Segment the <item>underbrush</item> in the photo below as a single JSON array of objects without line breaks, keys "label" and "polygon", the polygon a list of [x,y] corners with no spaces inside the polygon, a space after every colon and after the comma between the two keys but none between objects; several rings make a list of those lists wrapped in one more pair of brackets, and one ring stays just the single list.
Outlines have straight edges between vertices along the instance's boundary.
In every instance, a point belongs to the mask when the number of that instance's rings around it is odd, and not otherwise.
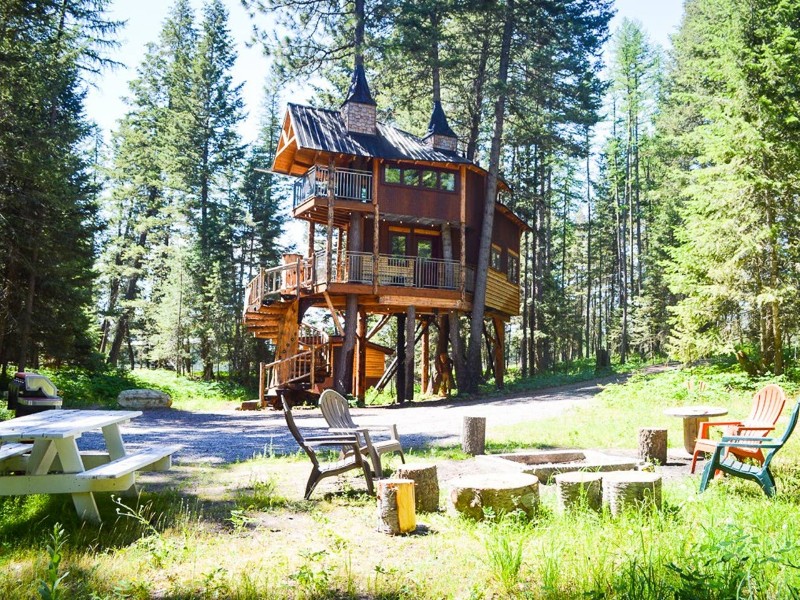
[{"label": "underbrush", "polygon": [[172,397],[174,407],[185,410],[200,410],[218,408],[224,403],[237,403],[255,396],[253,392],[234,382],[223,379],[209,382],[178,376],[172,371],[161,369],[112,370],[93,372],[81,369],[69,368],[54,370],[44,368],[36,371],[48,377],[55,383],[64,402],[64,408],[96,408],[117,407],[116,399],[119,393],[125,389],[145,388],[154,389],[168,393]]}]

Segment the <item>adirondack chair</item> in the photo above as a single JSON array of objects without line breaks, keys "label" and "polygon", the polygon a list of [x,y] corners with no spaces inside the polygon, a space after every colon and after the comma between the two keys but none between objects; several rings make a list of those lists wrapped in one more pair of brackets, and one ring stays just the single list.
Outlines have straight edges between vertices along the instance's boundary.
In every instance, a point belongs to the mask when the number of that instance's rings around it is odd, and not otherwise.
[{"label": "adirondack chair", "polygon": [[[313,467],[306,486],[304,498],[308,500],[318,483],[324,478],[338,475],[353,469],[362,469],[365,477],[369,494],[374,494],[372,478],[367,463],[363,461],[357,437],[353,434],[342,434],[307,437],[301,434],[294,420],[291,409],[285,397],[281,396],[283,410],[287,425],[293,437],[311,460]],[[322,465],[314,449],[325,447],[338,448],[344,452],[349,449],[345,456],[335,463]]]},{"label": "adirondack chair", "polygon": [[[699,455],[704,453],[709,454],[713,453],[717,447],[717,441],[710,439],[710,427],[723,427],[723,436],[764,437],[773,429],[785,406],[786,396],[781,387],[775,384],[768,384],[754,396],[751,412],[746,418],[740,421],[709,421],[700,424],[691,464],[691,473],[695,473],[696,463]],[[756,446],[750,447],[736,446],[726,448],[726,454],[731,453],[740,459],[751,458],[763,464],[764,460],[764,455],[761,447]]]},{"label": "adirondack chair", "polygon": [[[402,462],[405,463],[404,453],[397,431],[396,425],[375,425],[367,427],[360,427],[354,423],[350,414],[347,400],[334,390],[329,389],[322,392],[319,401],[320,408],[329,426],[329,432],[334,433],[355,434],[358,438],[360,452],[370,459],[375,477],[380,478],[382,474],[380,455],[389,452],[398,452]],[[389,435],[389,439],[381,440],[374,440],[370,432],[382,432]]]},{"label": "adirondack chair", "polygon": [[[711,458],[705,467],[701,480],[699,492],[705,491],[715,472],[720,471],[735,476],[754,481],[759,484],[767,496],[773,496],[775,492],[775,481],[769,467],[774,455],[780,450],[791,435],[797,423],[800,410],[800,402],[798,402],[791,413],[787,427],[780,438],[755,438],[751,436],[725,436],[717,445]],[[746,464],[736,459],[732,452],[724,452],[731,449],[744,447],[761,449],[765,452],[763,464],[759,465]]]}]

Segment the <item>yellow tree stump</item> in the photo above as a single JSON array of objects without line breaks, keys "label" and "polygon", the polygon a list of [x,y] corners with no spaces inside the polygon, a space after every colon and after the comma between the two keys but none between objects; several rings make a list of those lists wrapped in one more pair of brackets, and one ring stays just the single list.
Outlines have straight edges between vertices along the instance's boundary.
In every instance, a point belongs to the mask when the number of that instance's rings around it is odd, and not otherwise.
[{"label": "yellow tree stump", "polygon": [[415,531],[416,527],[415,498],[414,481],[410,479],[394,479],[377,480],[378,526],[378,531],[393,535],[408,533]]}]

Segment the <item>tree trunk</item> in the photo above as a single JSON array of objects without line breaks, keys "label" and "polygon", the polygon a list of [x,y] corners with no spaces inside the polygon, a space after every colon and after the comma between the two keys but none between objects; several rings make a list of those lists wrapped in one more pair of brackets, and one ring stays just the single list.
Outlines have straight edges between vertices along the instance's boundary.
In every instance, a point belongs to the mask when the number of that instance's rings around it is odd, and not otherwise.
[{"label": "tree trunk", "polygon": [[481,336],[484,317],[487,281],[493,222],[496,203],[497,187],[507,94],[505,87],[507,83],[511,49],[511,41],[514,30],[514,0],[509,0],[506,6],[497,81],[499,93],[495,106],[495,120],[494,133],[492,138],[481,234],[471,319],[471,331],[467,363],[468,368],[466,390],[469,394],[477,392],[480,369],[480,354]]}]

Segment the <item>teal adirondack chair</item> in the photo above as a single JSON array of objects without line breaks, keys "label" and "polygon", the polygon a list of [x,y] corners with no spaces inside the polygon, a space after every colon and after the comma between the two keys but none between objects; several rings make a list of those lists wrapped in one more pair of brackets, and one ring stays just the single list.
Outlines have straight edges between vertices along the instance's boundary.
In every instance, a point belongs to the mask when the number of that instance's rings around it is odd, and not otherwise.
[{"label": "teal adirondack chair", "polygon": [[[704,492],[717,470],[735,476],[754,481],[759,484],[767,496],[775,496],[775,481],[769,467],[774,456],[784,445],[791,435],[797,424],[800,405],[800,400],[795,406],[790,416],[786,429],[780,438],[754,438],[750,436],[725,436],[718,444],[711,458],[704,468],[699,491]],[[729,453],[722,459],[723,453],[729,448],[735,447],[762,449],[764,453],[764,461],[762,465],[746,464],[736,459],[735,455]]]}]

